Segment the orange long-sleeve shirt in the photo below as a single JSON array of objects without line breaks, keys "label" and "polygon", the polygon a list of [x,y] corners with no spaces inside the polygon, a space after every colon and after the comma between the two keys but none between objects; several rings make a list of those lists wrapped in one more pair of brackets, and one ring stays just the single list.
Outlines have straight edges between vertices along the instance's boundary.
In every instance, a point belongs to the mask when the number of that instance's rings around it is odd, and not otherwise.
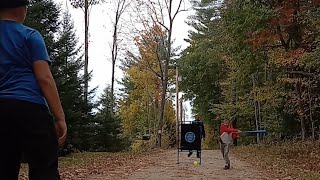
[{"label": "orange long-sleeve shirt", "polygon": [[228,133],[232,133],[232,137],[233,139],[238,137],[238,133],[235,132],[239,132],[239,130],[229,127],[229,125],[222,123],[220,126],[220,134],[221,136],[224,132]]}]

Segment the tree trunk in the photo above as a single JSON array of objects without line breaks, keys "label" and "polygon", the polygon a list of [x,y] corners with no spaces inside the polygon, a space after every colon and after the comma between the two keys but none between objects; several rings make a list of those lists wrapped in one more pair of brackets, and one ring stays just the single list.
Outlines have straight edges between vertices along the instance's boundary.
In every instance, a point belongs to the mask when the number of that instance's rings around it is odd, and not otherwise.
[{"label": "tree trunk", "polygon": [[118,52],[118,26],[119,20],[121,13],[121,11],[119,11],[120,3],[119,1],[119,3],[116,11],[115,18],[113,35],[112,50],[112,70],[111,87],[111,106],[110,110],[113,115],[114,111],[115,102],[114,98],[114,90],[115,72],[115,65],[117,60]]},{"label": "tree trunk", "polygon": [[296,84],[295,90],[296,88],[296,93],[298,100],[298,112],[300,120],[301,132],[301,139],[304,140],[305,140],[306,134],[305,119],[304,115],[304,111],[303,104],[301,96],[301,89],[302,83],[300,79]]},{"label": "tree trunk", "polygon": [[[233,119],[232,123],[232,127],[236,129],[237,127],[237,120],[238,120],[237,116]],[[235,138],[233,143],[234,143],[235,146],[239,145],[238,144],[237,138]]]},{"label": "tree trunk", "polygon": [[[254,92],[253,97],[254,104],[255,116],[255,122],[256,130],[259,130],[259,124],[258,120],[259,122],[258,106],[256,98],[257,95],[255,91],[255,75],[252,75],[253,89]],[[259,135],[260,134],[257,134],[256,139],[257,143],[259,143],[260,142]]]},{"label": "tree trunk", "polygon": [[85,56],[84,73],[84,77],[86,78],[84,90],[84,99],[86,106],[88,103],[88,58],[89,58],[88,54],[88,50],[89,44],[88,46],[89,41],[88,38],[89,24],[88,5],[89,7],[88,0],[85,0],[84,14],[85,22]]},{"label": "tree trunk", "polygon": [[160,115],[159,122],[158,135],[159,133],[158,140],[158,144],[160,148],[161,146],[162,135],[163,125],[164,113],[166,100],[166,96],[168,81],[168,72],[169,64],[171,56],[171,46],[172,28],[172,22],[171,20],[168,36],[168,45],[164,69],[164,72],[162,80],[162,91],[161,96]]},{"label": "tree trunk", "polygon": [[[160,25],[164,27],[167,31],[167,37],[168,35],[167,44],[167,48],[164,60],[165,60],[163,71],[161,71],[162,90],[161,97],[160,114],[159,118],[158,135],[158,146],[161,147],[162,143],[162,133],[163,129],[164,113],[166,100],[166,96],[168,83],[168,71],[169,65],[171,58],[171,52],[172,48],[171,45],[173,27],[173,23],[176,16],[180,11],[179,11],[181,6],[182,0],[177,1],[179,4],[176,12],[174,13],[172,9],[173,9],[173,0],[169,0],[164,2],[165,5],[168,11],[168,13],[169,27],[166,27],[163,22],[162,24],[160,21]],[[161,13],[162,14],[162,18],[164,18],[163,14]],[[161,3],[158,4],[161,6]]]},{"label": "tree trunk", "polygon": [[[237,114],[237,109],[238,111],[237,102],[237,97],[238,99],[237,92],[237,85],[236,87],[237,82],[238,81],[234,80],[234,87],[233,92],[234,90],[234,95],[233,104],[235,107],[234,117],[232,121],[232,126],[233,128],[237,128],[237,119],[238,121]],[[234,143],[235,146],[239,145],[238,144],[237,138],[235,138],[233,143]]]},{"label": "tree trunk", "polygon": [[[160,110],[159,122],[158,131],[158,146],[161,147],[162,147],[162,134],[163,128],[164,112],[166,100],[166,95],[167,87],[168,77],[166,76],[162,83],[163,88],[162,89],[161,95]],[[168,70],[166,70],[167,68],[165,70],[165,74],[167,74]]]},{"label": "tree trunk", "polygon": [[309,116],[311,124],[312,140],[315,140],[315,123],[312,117],[312,100],[310,90],[311,86],[310,88],[310,78],[309,76],[308,83],[308,91],[309,107]]},{"label": "tree trunk", "polygon": [[112,57],[112,69],[111,86],[111,104],[110,111],[113,115],[114,109],[114,87],[115,71],[116,55],[117,48],[116,45],[116,28],[114,31],[113,40]]},{"label": "tree trunk", "polygon": [[[176,145],[179,146],[179,74],[178,67],[176,67]],[[181,117],[182,119],[182,116]]]}]

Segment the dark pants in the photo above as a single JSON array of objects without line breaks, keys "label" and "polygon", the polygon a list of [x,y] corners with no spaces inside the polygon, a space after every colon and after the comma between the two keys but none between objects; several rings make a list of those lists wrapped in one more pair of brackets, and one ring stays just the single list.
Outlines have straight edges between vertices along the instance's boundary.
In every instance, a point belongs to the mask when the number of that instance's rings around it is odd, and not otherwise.
[{"label": "dark pants", "polygon": [[23,154],[25,160],[29,166],[29,180],[60,180],[58,169],[58,144],[52,117],[49,112],[47,107],[32,103],[21,101],[0,100],[0,144],[1,142],[0,151],[0,180],[17,180],[19,172],[21,160],[21,155]]},{"label": "dark pants", "polygon": [[[200,158],[201,154],[201,150],[196,150],[197,154],[197,158]],[[190,149],[189,152],[188,157],[190,157],[193,153],[192,149],[191,151]]]}]

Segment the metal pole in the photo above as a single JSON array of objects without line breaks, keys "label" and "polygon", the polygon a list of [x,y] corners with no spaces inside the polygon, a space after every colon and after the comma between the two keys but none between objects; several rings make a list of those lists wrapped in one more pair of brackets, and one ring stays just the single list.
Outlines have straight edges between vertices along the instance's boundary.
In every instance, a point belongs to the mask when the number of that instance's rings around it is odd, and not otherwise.
[{"label": "metal pole", "polygon": [[177,153],[177,162],[179,165],[179,152],[180,154],[179,149],[179,75],[178,68],[176,65],[176,88],[175,86],[176,90],[176,137]]},{"label": "metal pole", "polygon": [[179,120],[181,123],[183,116],[183,97],[181,97],[180,100],[180,105],[178,106],[180,106],[179,110],[180,110],[179,114],[180,114]]},{"label": "metal pole", "polygon": [[179,81],[178,77],[179,77],[178,71],[178,67],[176,67],[176,88],[175,86],[176,90],[176,96],[175,94],[176,98],[176,139],[178,143],[178,133],[179,117]]},{"label": "metal pole", "polygon": [[[258,111],[257,106],[256,95],[257,95],[255,91],[255,77],[253,73],[252,77],[253,85],[253,90],[254,94],[253,97],[254,101],[255,117],[256,130],[259,130],[258,117]],[[257,132],[257,140],[258,144],[260,142],[259,135]]]}]

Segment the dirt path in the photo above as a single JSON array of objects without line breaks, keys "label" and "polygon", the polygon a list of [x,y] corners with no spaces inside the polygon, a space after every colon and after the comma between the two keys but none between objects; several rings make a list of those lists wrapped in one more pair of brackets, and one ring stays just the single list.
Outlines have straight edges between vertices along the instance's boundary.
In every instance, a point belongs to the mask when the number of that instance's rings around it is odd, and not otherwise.
[{"label": "dirt path", "polygon": [[[200,159],[195,158],[195,156],[188,158],[186,153],[180,153],[180,164],[177,164],[177,151],[168,151],[162,152],[150,157],[153,165],[139,167],[135,172],[132,172],[121,177],[117,176],[122,180],[268,180],[272,178],[266,178],[264,173],[260,172],[251,166],[247,163],[239,160],[232,156],[231,157],[231,166],[232,166],[230,170],[223,170],[224,163],[219,151],[208,150],[202,152],[203,159],[202,161],[202,165],[196,166],[192,165],[194,161]],[[89,178],[88,180],[109,179],[106,174]],[[118,170],[121,171],[121,168]],[[115,179],[114,177],[111,179]]]}]

